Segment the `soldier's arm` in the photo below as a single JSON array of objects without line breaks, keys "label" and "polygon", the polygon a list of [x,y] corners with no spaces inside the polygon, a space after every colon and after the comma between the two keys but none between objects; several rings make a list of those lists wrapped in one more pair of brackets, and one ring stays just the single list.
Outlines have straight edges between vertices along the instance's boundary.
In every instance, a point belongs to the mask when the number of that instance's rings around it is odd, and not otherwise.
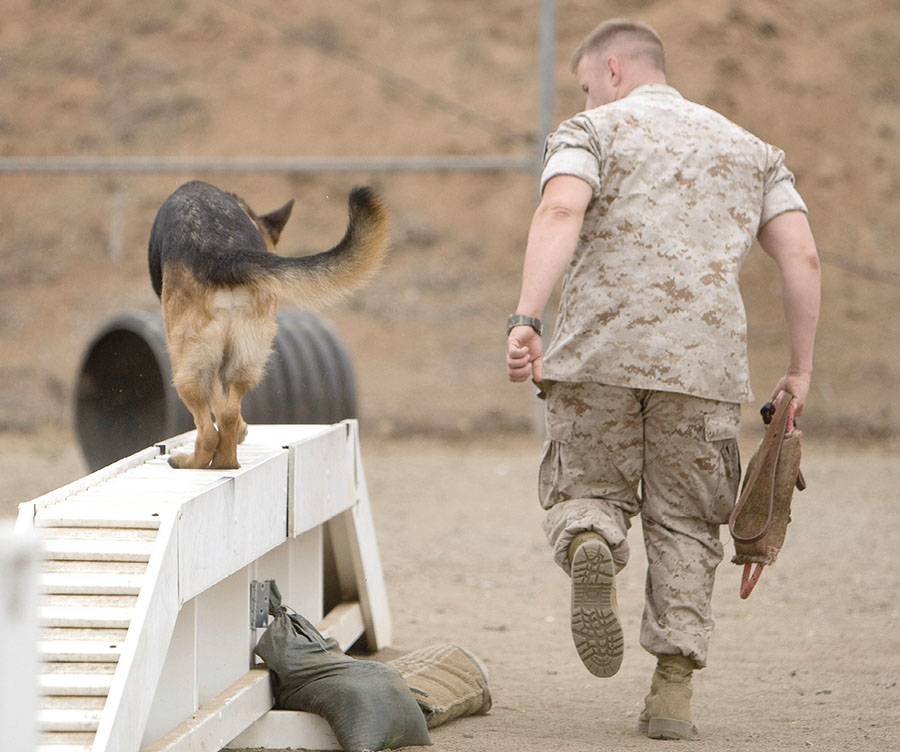
[{"label": "soldier's arm", "polygon": [[[554,287],[574,254],[586,209],[592,197],[592,188],[586,181],[572,175],[557,175],[546,183],[541,200],[533,216],[527,240],[520,297],[516,312],[537,318],[541,317]],[[509,378],[513,381],[523,381],[531,376],[539,382],[542,377],[542,345],[540,337],[532,328],[526,326],[514,328],[510,333],[507,344],[507,366]]]},{"label": "soldier's arm", "polygon": [[776,397],[782,390],[795,396],[795,414],[799,415],[802,411],[808,394],[813,362],[813,351],[820,306],[820,266],[814,238],[805,213],[801,211],[789,211],[774,217],[761,228],[758,238],[763,250],[774,259],[780,273],[784,309],[790,344],[790,364],[787,372],[778,383],[772,395]]}]

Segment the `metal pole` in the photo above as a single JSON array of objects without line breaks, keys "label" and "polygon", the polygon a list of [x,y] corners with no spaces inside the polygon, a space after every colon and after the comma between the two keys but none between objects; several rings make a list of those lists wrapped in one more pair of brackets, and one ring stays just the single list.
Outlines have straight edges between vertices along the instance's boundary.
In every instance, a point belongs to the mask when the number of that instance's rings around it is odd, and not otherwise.
[{"label": "metal pole", "polygon": [[555,29],[556,7],[555,0],[541,0],[539,26],[539,92],[536,153],[536,170],[539,174],[542,166],[544,143],[548,134],[553,130],[555,113],[554,89],[555,47]]}]

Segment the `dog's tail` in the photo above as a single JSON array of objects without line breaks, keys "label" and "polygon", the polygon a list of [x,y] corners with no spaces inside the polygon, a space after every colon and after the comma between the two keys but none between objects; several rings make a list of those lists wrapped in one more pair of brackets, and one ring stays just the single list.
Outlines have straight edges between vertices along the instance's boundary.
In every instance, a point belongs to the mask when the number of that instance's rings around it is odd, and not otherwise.
[{"label": "dog's tail", "polygon": [[346,232],[341,241],[330,250],[313,255],[297,257],[283,257],[272,254],[268,255],[270,277],[268,281],[274,286],[279,296],[303,306],[329,303],[362,286],[379,268],[387,251],[390,229],[389,213],[386,205],[370,187],[358,187],[353,189],[349,197],[349,220]]}]

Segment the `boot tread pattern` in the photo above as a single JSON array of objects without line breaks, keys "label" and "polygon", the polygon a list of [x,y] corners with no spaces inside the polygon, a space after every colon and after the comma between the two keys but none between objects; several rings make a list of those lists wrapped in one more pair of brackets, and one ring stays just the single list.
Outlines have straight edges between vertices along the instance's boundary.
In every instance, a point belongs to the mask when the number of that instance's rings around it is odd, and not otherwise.
[{"label": "boot tread pattern", "polygon": [[624,636],[618,616],[615,593],[614,566],[608,547],[603,541],[593,540],[580,545],[574,555],[572,565],[572,593],[571,630],[577,651],[586,668],[593,674],[600,677],[612,677],[620,668],[624,652]]}]

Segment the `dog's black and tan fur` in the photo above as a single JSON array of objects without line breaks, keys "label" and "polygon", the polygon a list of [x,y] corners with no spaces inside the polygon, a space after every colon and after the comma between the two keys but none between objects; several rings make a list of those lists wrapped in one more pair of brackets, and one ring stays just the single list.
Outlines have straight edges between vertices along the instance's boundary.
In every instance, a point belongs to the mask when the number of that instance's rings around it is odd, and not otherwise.
[{"label": "dog's black and tan fur", "polygon": [[349,196],[349,223],[343,239],[330,251],[303,257],[280,257],[273,252],[293,206],[293,200],[274,212],[258,217],[243,200],[206,183],[194,181],[181,186],[161,206],[152,227],[149,244],[149,267],[153,288],[160,298],[175,388],[194,418],[198,434],[193,453],[170,456],[170,465],[180,468],[238,468],[237,445],[245,438],[248,428],[241,415],[241,398],[261,380],[276,331],[276,313],[279,298],[284,297],[305,307],[328,302],[361,285],[379,265],[388,245],[388,214],[385,206],[370,188],[355,188]]}]

